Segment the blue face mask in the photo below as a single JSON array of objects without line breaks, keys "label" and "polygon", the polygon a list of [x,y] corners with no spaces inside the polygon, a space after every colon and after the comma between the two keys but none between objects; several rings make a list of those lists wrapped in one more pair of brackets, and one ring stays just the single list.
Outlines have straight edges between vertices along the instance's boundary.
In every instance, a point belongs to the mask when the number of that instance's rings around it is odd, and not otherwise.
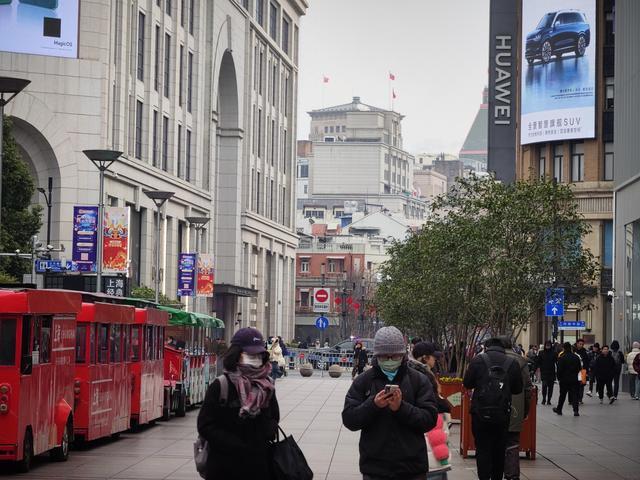
[{"label": "blue face mask", "polygon": [[388,379],[389,381],[393,381],[398,372],[397,370],[393,371],[388,371],[381,367],[381,370],[385,375]]},{"label": "blue face mask", "polygon": [[378,363],[381,370],[387,377],[391,381],[394,379],[398,371],[398,370],[402,363],[402,359],[395,360],[393,359],[387,359],[385,360],[380,360]]}]

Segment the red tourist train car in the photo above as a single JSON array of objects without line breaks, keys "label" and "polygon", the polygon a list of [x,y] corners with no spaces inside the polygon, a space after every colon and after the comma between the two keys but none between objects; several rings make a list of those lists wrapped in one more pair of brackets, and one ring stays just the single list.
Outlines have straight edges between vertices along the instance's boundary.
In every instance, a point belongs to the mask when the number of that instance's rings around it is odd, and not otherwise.
[{"label": "red tourist train car", "polygon": [[164,416],[168,420],[168,405],[164,407],[164,336],[169,316],[167,312],[152,308],[135,308],[135,324],[131,326],[131,362],[128,367],[132,378],[131,419],[131,425],[144,424]]},{"label": "red tourist train car", "polygon": [[81,312],[77,319],[76,336],[76,359],[74,392],[75,396],[75,414],[74,435],[83,441],[91,441],[127,430],[130,426],[132,391],[132,383],[129,372],[130,350],[130,331],[135,318],[135,309],[130,306],[96,302],[97,303],[83,303]]},{"label": "red tourist train car", "polygon": [[19,470],[26,471],[31,467],[32,456],[49,451],[54,460],[66,460],[73,435],[74,375],[74,360],[76,325],[76,316],[81,310],[81,295],[77,292],[24,290],[0,290],[0,460],[17,461]]}]

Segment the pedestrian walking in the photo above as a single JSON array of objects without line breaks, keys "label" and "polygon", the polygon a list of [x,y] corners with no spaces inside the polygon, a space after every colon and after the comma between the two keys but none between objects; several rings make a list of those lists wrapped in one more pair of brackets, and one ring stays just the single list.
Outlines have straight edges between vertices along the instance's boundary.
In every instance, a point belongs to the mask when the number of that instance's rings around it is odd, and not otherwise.
[{"label": "pedestrian walking", "polygon": [[620,383],[620,379],[623,365],[626,361],[624,354],[620,350],[620,345],[617,340],[613,340],[611,343],[610,353],[614,361],[615,366],[613,380],[613,398],[615,402],[618,396]]},{"label": "pedestrian walking", "polygon": [[603,345],[600,353],[596,359],[595,366],[595,373],[597,384],[597,393],[601,404],[603,403],[604,391],[606,386],[606,393],[610,404],[614,403],[616,399],[613,395],[612,387],[612,383],[615,373],[615,362],[607,345]]},{"label": "pedestrian walking", "polygon": [[470,390],[474,389],[471,403],[472,429],[476,446],[476,461],[479,480],[502,480],[503,476],[507,437],[511,414],[511,395],[522,393],[523,385],[520,367],[516,361],[506,355],[502,341],[498,338],[490,338],[485,343],[485,352],[475,356],[471,361],[463,380],[464,387]]},{"label": "pedestrian walking", "polygon": [[286,363],[284,359],[283,351],[278,337],[274,337],[269,351],[269,356],[270,362],[272,367],[271,376],[274,381],[282,376],[284,367]]},{"label": "pedestrian walking", "polygon": [[279,409],[273,381],[269,376],[271,369],[269,362],[269,355],[265,348],[262,334],[255,328],[244,328],[237,331],[224,358],[224,375],[216,378],[208,389],[197,419],[198,434],[208,442],[208,451],[206,480],[242,480],[264,476],[270,471],[269,458],[269,441],[275,438],[279,421]]},{"label": "pedestrian walking", "polygon": [[552,409],[557,415],[562,415],[562,411],[567,395],[569,396],[569,403],[571,403],[573,408],[574,416],[579,416],[579,386],[580,382],[579,377],[582,365],[580,356],[572,351],[572,345],[568,342],[564,342],[562,355],[557,359],[557,375],[560,388],[560,392],[557,407]]},{"label": "pedestrian walking", "polygon": [[526,355],[530,374],[531,378],[531,382],[536,382],[538,378],[536,374],[537,370],[537,366],[538,346],[536,345],[530,345]]},{"label": "pedestrian walking", "polygon": [[356,376],[363,373],[364,369],[368,363],[368,354],[361,341],[357,341],[354,348],[353,366],[352,373],[352,377]]},{"label": "pedestrian walking", "polygon": [[579,389],[578,398],[579,404],[583,403],[585,384],[586,381],[590,376],[589,368],[590,364],[589,354],[588,353],[584,346],[584,340],[580,338],[576,341],[575,352],[577,354],[580,356],[582,364],[582,370],[584,370],[584,380],[579,383],[578,391]]},{"label": "pedestrian walking", "polygon": [[630,390],[631,395],[634,400],[640,400],[640,371],[638,371],[633,367],[637,363],[636,358],[640,353],[640,342],[635,342],[633,343],[631,352],[627,356],[626,360],[628,368],[629,375],[633,382],[631,385],[633,386]]},{"label": "pedestrian walking", "polygon": [[531,392],[533,388],[527,360],[514,351],[512,340],[506,336],[503,340],[505,351],[508,358],[513,358],[520,368],[524,390],[520,393],[512,395],[511,400],[511,416],[507,436],[504,469],[504,478],[507,480],[520,480],[520,474],[519,456],[520,448],[520,436],[523,424],[529,413],[531,397]]},{"label": "pedestrian walking", "polygon": [[420,342],[413,346],[411,357],[408,362],[408,366],[427,376],[434,392],[439,413],[451,413],[451,404],[441,396],[441,387],[437,378],[433,371],[438,359],[442,357],[442,354],[432,342]]},{"label": "pedestrian walking", "polygon": [[589,378],[589,389],[587,393],[588,397],[592,397],[593,393],[593,387],[595,382],[597,382],[597,377],[595,374],[595,367],[596,361],[600,353],[600,345],[596,342],[591,348],[588,356],[589,360],[589,364],[588,369],[590,373]]},{"label": "pedestrian walking", "polygon": [[364,480],[424,480],[429,470],[425,434],[437,424],[437,409],[433,390],[426,376],[408,367],[406,345],[402,334],[396,327],[379,328],[374,337],[374,357],[371,368],[355,378],[346,396],[342,417],[344,426],[352,431],[361,431],[359,445],[360,458],[359,465]]},{"label": "pedestrian walking", "polygon": [[540,371],[542,386],[542,405],[551,405],[551,401],[553,394],[556,377],[556,368],[557,356],[555,352],[551,341],[547,340],[542,351],[540,351],[537,357],[536,364]]}]

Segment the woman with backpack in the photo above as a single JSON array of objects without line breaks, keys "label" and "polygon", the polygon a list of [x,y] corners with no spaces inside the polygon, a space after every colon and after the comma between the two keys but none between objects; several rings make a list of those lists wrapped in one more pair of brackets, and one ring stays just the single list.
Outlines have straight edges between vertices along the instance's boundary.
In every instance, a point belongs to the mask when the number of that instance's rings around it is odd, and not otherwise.
[{"label": "woman with backpack", "polygon": [[622,365],[626,362],[624,354],[620,350],[620,346],[618,340],[613,340],[611,344],[611,354],[613,358],[615,366],[613,381],[613,397],[614,401],[617,400],[619,389],[621,373],[622,369]]},{"label": "woman with backpack", "polygon": [[269,441],[275,439],[280,416],[274,383],[270,377],[271,367],[262,334],[255,328],[242,328],[235,333],[223,362],[224,374],[214,380],[208,390],[198,416],[197,425],[199,435],[208,442],[208,454],[205,480],[242,480],[255,477],[268,478],[269,466]]}]

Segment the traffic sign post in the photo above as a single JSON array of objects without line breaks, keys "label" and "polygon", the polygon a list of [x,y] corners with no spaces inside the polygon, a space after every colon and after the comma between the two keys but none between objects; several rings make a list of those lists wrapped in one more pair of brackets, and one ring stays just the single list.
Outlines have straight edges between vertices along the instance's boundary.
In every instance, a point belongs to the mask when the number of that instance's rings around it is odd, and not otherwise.
[{"label": "traffic sign post", "polygon": [[330,289],[322,287],[318,288],[314,288],[313,303],[313,311],[319,313],[326,313],[330,311]]},{"label": "traffic sign post", "polygon": [[547,288],[545,296],[545,316],[556,317],[564,315],[564,307],[565,293],[563,288]]},{"label": "traffic sign post", "polygon": [[326,329],[328,327],[329,323],[329,319],[323,316],[319,316],[316,320],[315,324],[318,329],[322,331]]},{"label": "traffic sign post", "polygon": [[578,321],[559,321],[558,324],[558,330],[584,330],[586,327],[586,322],[577,320]]}]

